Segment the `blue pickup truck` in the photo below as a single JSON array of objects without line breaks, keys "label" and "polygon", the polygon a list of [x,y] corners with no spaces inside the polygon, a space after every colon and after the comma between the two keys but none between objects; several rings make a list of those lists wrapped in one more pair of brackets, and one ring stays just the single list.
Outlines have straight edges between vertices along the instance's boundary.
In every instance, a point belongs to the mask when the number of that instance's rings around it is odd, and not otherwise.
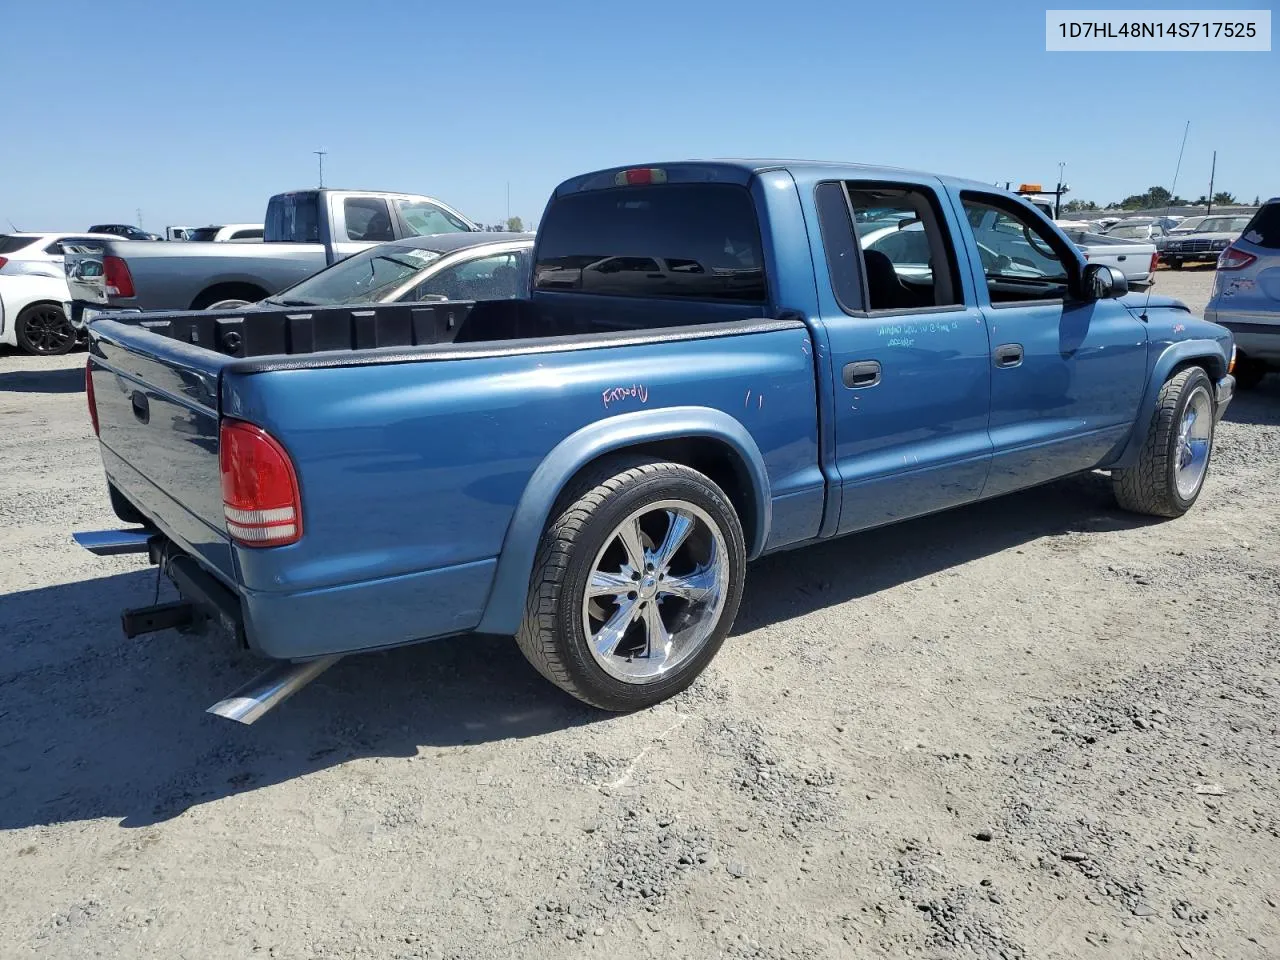
[{"label": "blue pickup truck", "polygon": [[745,565],[758,556],[1003,494],[1097,467],[1109,470],[1122,508],[1171,518],[1186,512],[1201,493],[1217,423],[1233,393],[1231,334],[1164,296],[1128,295],[1125,277],[1103,264],[1086,264],[1072,243],[1029,202],[983,184],[877,167],[784,161],[680,162],[575,176],[554,190],[537,237],[528,299],[157,314],[91,321],[87,392],[115,511],[131,528],[76,535],[94,552],[147,552],[177,585],[182,600],[125,611],[126,632],[221,623],[253,651],[276,662],[260,679],[209,709],[249,723],[342,655],[464,633],[509,634],[546,679],[598,708],[627,711],[659,702],[689,685],[724,643],[742,599]]}]

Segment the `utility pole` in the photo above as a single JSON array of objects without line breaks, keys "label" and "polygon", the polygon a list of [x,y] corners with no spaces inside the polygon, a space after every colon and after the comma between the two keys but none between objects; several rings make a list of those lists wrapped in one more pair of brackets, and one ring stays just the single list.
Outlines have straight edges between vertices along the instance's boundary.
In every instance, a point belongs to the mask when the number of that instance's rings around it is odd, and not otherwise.
[{"label": "utility pole", "polygon": [[323,188],[324,184],[323,179],[323,168],[324,158],[327,154],[326,150],[323,149],[312,151],[318,157],[319,167],[319,187]]},{"label": "utility pole", "polygon": [[1211,167],[1211,173],[1208,197],[1208,205],[1206,215],[1211,214],[1213,201],[1214,182],[1216,171],[1216,149],[1213,153],[1213,159]]},{"label": "utility pole", "polygon": [[142,212],[140,208],[136,208],[136,213],[138,226],[140,229],[143,227],[143,223]]},{"label": "utility pole", "polygon": [[1066,162],[1059,162],[1059,175],[1055,193],[1054,216],[1055,220],[1061,218],[1061,200],[1064,190],[1064,173]]},{"label": "utility pole", "polygon": [[508,179],[506,183],[506,221],[504,224],[504,228],[509,228],[510,216],[510,183]]}]

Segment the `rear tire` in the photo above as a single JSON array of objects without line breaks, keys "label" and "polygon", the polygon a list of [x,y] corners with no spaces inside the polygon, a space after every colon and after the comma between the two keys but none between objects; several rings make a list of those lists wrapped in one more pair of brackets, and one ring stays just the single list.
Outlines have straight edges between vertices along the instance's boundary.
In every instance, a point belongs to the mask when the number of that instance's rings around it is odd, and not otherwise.
[{"label": "rear tire", "polygon": [[49,303],[40,303],[29,306],[19,313],[15,322],[15,337],[20,348],[28,354],[48,356],[65,354],[76,345],[78,337],[61,306]]},{"label": "rear tire", "polygon": [[523,620],[516,638],[522,653],[544,677],[580,700],[607,711],[631,711],[657,704],[688,687],[717,653],[733,623],[742,595],[746,553],[740,521],[724,492],[704,474],[680,464],[624,455],[602,461],[559,499],[548,524],[535,562]]},{"label": "rear tire", "polygon": [[1165,382],[1161,388],[1145,442],[1133,467],[1112,470],[1113,490],[1120,507],[1134,512],[1171,518],[1183,515],[1198,498],[1207,474],[1212,451],[1215,417],[1212,383],[1203,368],[1194,366],[1182,370]]},{"label": "rear tire", "polygon": [[1171,260],[1166,262],[1170,268],[1174,270],[1181,270],[1183,267],[1183,262],[1179,260]]}]

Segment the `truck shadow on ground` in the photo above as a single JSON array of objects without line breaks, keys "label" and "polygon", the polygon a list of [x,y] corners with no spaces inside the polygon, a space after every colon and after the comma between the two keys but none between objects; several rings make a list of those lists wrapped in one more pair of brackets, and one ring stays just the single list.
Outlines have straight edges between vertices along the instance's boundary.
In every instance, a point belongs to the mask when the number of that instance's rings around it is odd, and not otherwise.
[{"label": "truck shadow on ground", "polygon": [[1238,391],[1224,415],[1225,420],[1235,423],[1266,426],[1280,425],[1280,374],[1270,374],[1263,379],[1256,388],[1246,391]]},{"label": "truck shadow on ground", "polygon": [[83,365],[69,368],[42,370],[20,370],[0,372],[0,392],[39,393],[70,393],[83,392],[85,384],[85,376]]},{"label": "truck shadow on ground", "polygon": [[[423,746],[438,747],[529,737],[611,719],[552,688],[528,666],[509,637],[466,637],[347,659],[251,728],[204,714],[204,708],[251,677],[260,665],[219,637],[189,637],[170,632],[124,641],[115,616],[121,606],[151,603],[155,573],[144,567],[136,571],[0,597],[5,656],[0,666],[0,830],[103,817],[120,818],[124,827],[142,826],[169,819],[194,806],[286,781],[360,757],[414,757]],[[1104,476],[1086,475],[1024,493],[762,560],[748,572],[748,594],[735,632],[741,633],[932,574],[1049,534],[1137,527],[1145,521],[1116,511]]]}]

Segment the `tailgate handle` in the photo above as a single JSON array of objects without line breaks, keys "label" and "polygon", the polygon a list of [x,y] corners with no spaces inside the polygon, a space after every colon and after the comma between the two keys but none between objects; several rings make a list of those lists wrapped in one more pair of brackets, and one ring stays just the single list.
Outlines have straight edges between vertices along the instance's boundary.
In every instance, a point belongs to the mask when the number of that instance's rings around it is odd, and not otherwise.
[{"label": "tailgate handle", "polygon": [[135,417],[138,421],[144,424],[149,423],[149,402],[145,394],[140,391],[134,391],[131,396],[132,409]]}]

